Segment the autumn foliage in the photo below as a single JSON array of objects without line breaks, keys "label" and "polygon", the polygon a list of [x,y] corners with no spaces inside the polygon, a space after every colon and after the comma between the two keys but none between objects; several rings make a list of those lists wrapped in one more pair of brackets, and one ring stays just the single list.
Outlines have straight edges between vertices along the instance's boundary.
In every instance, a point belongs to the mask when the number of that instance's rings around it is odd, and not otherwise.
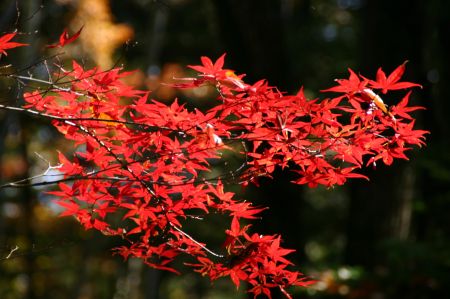
[{"label": "autumn foliage", "polygon": [[[294,184],[305,184],[310,187],[342,185],[350,178],[367,178],[361,174],[361,168],[382,163],[389,165],[396,159],[407,159],[406,152],[413,146],[423,146],[425,130],[416,130],[411,112],[422,108],[409,106],[410,90],[418,84],[400,81],[405,69],[404,63],[387,76],[380,67],[374,81],[349,70],[350,78],[336,80],[337,85],[325,90],[332,98],[308,99],[301,88],[297,94],[289,95],[272,86],[264,80],[251,84],[244,81],[244,76],[224,68],[224,55],[214,62],[206,57],[201,57],[201,65],[188,66],[198,74],[191,78],[180,78],[170,86],[178,89],[199,88],[205,85],[213,86],[217,92],[216,106],[206,111],[188,108],[175,99],[169,105],[152,99],[152,92],[136,89],[123,82],[129,74],[117,68],[104,71],[97,68],[86,69],[74,60],[70,68],[59,69],[45,89],[24,93],[24,111],[46,118],[73,144],[74,152],[69,155],[59,154],[59,170],[65,177],[58,182],[58,190],[49,192],[64,209],[63,216],[72,216],[86,229],[96,229],[105,235],[122,237],[126,244],[114,250],[125,258],[138,257],[151,267],[179,273],[172,262],[181,255],[188,257],[184,264],[212,280],[228,276],[238,288],[241,282],[248,283],[248,291],[256,296],[263,294],[269,297],[273,288],[278,288],[288,297],[289,286],[306,286],[312,282],[295,269],[286,256],[294,251],[283,247],[280,235],[261,235],[253,231],[250,224],[265,208],[253,206],[250,200],[243,200],[227,189],[228,184],[257,184],[260,177],[270,177],[278,166],[296,173]],[[187,221],[202,221],[205,214],[220,214],[228,217],[229,226],[223,233],[223,245],[212,248],[184,229]],[[211,175],[214,165],[224,165],[231,154],[242,162],[218,175]],[[0,37],[0,52],[12,48],[11,35]],[[390,98],[390,90],[406,90],[401,99]],[[58,46],[71,39],[64,35]]]}]

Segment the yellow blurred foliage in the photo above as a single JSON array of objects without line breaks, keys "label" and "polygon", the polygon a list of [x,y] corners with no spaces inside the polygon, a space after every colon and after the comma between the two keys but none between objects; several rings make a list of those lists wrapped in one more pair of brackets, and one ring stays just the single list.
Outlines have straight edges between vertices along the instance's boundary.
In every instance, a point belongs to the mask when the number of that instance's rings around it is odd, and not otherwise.
[{"label": "yellow blurred foliage", "polygon": [[70,25],[72,29],[77,30],[84,26],[80,39],[83,49],[87,53],[91,56],[95,63],[103,69],[107,69],[112,67],[114,63],[113,58],[114,51],[128,40],[132,38],[134,34],[133,28],[125,24],[118,24],[114,23],[114,19],[110,7],[110,0],[80,0],[77,5],[75,14]]}]

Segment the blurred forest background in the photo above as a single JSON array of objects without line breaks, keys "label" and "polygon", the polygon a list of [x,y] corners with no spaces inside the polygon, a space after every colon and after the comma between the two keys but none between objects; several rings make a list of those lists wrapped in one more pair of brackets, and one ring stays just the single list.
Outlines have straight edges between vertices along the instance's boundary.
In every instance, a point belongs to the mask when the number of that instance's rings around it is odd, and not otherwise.
[{"label": "blurred forest background", "polygon": [[[419,127],[431,131],[426,148],[409,152],[412,161],[396,161],[393,167],[380,166],[366,171],[371,181],[355,180],[343,187],[330,190],[299,187],[289,183],[289,173],[279,172],[275,180],[263,182],[261,189],[250,188],[242,196],[253,199],[256,204],[271,207],[254,228],[262,232],[283,234],[285,247],[298,250],[292,256],[302,272],[318,280],[316,286],[303,290],[293,290],[295,298],[366,298],[379,299],[450,298],[450,127],[449,116],[450,56],[450,0],[267,0],[251,1],[229,0],[43,0],[0,0],[0,34],[19,29],[20,40],[34,46],[15,50],[2,59],[2,65],[12,61],[17,68],[29,66],[57,52],[45,49],[45,45],[55,42],[65,26],[73,33],[85,25],[80,39],[67,49],[68,53],[90,65],[100,65],[105,68],[123,64],[128,70],[136,69],[132,84],[154,90],[153,97],[170,100],[177,94],[159,83],[185,75],[184,65],[197,63],[203,54],[214,59],[226,51],[228,67],[247,74],[248,83],[264,78],[282,90],[295,93],[303,84],[310,98],[321,96],[317,91],[332,86],[335,78],[346,77],[348,67],[367,76],[374,76],[379,65],[388,73],[408,59],[406,80],[422,84],[424,89],[417,89],[413,101],[428,109],[417,114]],[[59,218],[49,196],[45,195],[42,188],[0,189],[0,299],[24,298],[129,299],[247,298],[244,289],[239,292],[227,281],[216,281],[212,287],[207,279],[189,273],[178,276],[149,269],[136,260],[124,261],[109,250],[121,241],[84,230],[71,218]],[[0,184],[42,173],[48,166],[36,153],[54,162],[56,150],[67,151],[71,148],[47,122],[16,113],[0,111]],[[10,90],[11,82],[1,79],[0,84],[1,102],[20,106],[17,90]],[[212,100],[207,91],[189,95],[192,105],[207,107]],[[205,241],[215,237],[215,226],[207,222],[199,233]],[[46,70],[38,63],[32,71],[38,74]],[[384,99],[390,104],[396,99]]]}]

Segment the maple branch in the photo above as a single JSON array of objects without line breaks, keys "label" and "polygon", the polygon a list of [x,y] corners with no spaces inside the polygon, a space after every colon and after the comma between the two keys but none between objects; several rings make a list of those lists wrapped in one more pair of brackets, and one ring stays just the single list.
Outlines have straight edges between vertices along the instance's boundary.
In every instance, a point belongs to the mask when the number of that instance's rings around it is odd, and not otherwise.
[{"label": "maple branch", "polygon": [[[141,163],[149,160],[149,158],[139,159],[129,162],[123,161],[113,153],[111,149],[104,144],[97,136],[89,131],[85,128],[76,124],[69,122],[65,122],[70,125],[76,126],[93,138],[100,144],[118,161],[119,165],[114,165],[97,171],[93,171],[84,175],[78,175],[56,180],[38,182],[32,183],[32,180],[42,177],[61,176],[60,174],[50,175],[47,173],[52,169],[59,169],[61,165],[55,166],[51,166],[43,173],[35,176],[12,182],[0,185],[0,189],[7,188],[19,188],[27,186],[41,186],[52,185],[64,182],[82,180],[98,180],[124,182],[139,182],[144,184],[147,189],[148,184],[166,186],[180,186],[199,183],[223,181],[235,182],[239,184],[251,181],[256,177],[266,175],[265,171],[261,171],[266,167],[264,165],[260,166],[252,171],[244,172],[244,167],[248,165],[248,151],[244,142],[245,138],[230,138],[226,141],[241,141],[244,151],[244,156],[245,160],[238,168],[216,176],[208,178],[199,178],[194,180],[189,178],[175,182],[150,181],[142,179],[134,175],[135,180],[124,177],[108,177],[94,176],[106,171],[131,165],[137,163]],[[23,108],[12,107],[0,105],[0,108],[5,107],[12,110],[25,111],[45,117],[54,117],[59,120],[67,121],[62,118]],[[213,149],[216,147],[211,147],[192,152],[172,152],[165,154],[160,154],[156,157],[170,156],[182,153],[189,155],[206,150]],[[301,148],[306,151],[312,156],[319,157],[327,148],[316,150]],[[309,157],[301,157],[297,159],[294,158],[290,160],[297,163]],[[267,139],[251,139],[262,141],[270,141]],[[269,140],[272,142],[282,142],[284,141]],[[292,142],[290,145],[295,146]],[[328,148],[331,148],[331,143]]]},{"label": "maple branch", "polygon": [[[76,126],[81,130],[93,138],[100,145],[107,150],[110,155],[114,157],[115,160],[127,170],[151,195],[157,198],[155,191],[150,187],[148,183],[144,181],[136,175],[132,169],[117,156],[111,148],[110,148],[92,132],[80,125],[72,123],[68,121],[65,121],[67,124]],[[224,257],[212,251],[197,241],[192,237],[188,234],[179,228],[172,222],[167,218],[167,214],[165,214],[167,220],[171,227],[189,239],[204,250],[209,253],[217,257]],[[161,210],[165,211],[165,207],[163,205]]]},{"label": "maple branch", "polygon": [[85,117],[77,117],[73,118],[69,117],[62,117],[46,113],[45,113],[30,109],[0,104],[0,109],[13,111],[24,112],[36,116],[60,121],[64,122],[68,121],[72,122],[79,121],[95,121],[109,123],[114,123],[126,125],[130,125],[143,127],[146,130],[151,131],[166,130],[181,134],[185,134],[185,132],[178,130],[172,129],[167,127],[163,127],[148,125],[144,123],[141,123],[129,121],[124,121],[112,119],[108,119]]},{"label": "maple branch", "polygon": [[69,88],[65,88],[58,85],[51,81],[48,81],[40,79],[34,78],[31,76],[26,76],[11,74],[7,75],[7,76],[15,79],[20,82],[25,86],[26,86],[26,84],[22,82],[21,81],[21,80],[25,80],[29,81],[48,85],[51,88],[53,88],[60,91],[68,92],[72,92],[78,95],[84,95],[83,93],[77,92]]},{"label": "maple branch", "polygon": [[209,249],[204,245],[195,240],[194,238],[179,228],[171,222],[169,221],[170,224],[172,228],[173,228],[180,233],[189,239],[204,250],[214,256],[221,258],[225,257],[224,256],[216,253]]},{"label": "maple branch", "polygon": [[102,147],[107,150],[107,151],[123,168],[128,172],[138,181],[143,185],[152,196],[156,197],[156,195],[154,191],[150,188],[150,186],[140,179],[128,165],[127,162],[123,162],[120,158],[121,157],[117,156],[115,152],[93,133],[83,126],[66,120],[65,123],[76,127],[87,134],[91,137]]},{"label": "maple branch", "polygon": [[[25,108],[16,107],[0,104],[0,109],[24,112],[37,116],[62,121],[67,124],[77,127],[92,137],[112,155],[119,163],[122,167],[126,167],[131,170],[128,166],[134,163],[139,163],[144,161],[137,160],[132,162],[124,162],[108,147],[94,134],[90,133],[88,129],[78,124],[72,123],[75,121],[93,121],[117,123],[141,126],[151,130],[167,129],[134,122],[95,118],[67,118],[53,115]],[[188,178],[177,183],[173,182],[169,183],[159,182],[154,181],[148,182],[141,179],[133,173],[132,174],[136,181],[142,183],[147,188],[149,188],[148,183],[161,185],[176,186],[206,182],[210,182],[232,178],[233,181],[248,163],[248,159],[247,150],[244,142],[243,145],[245,153],[244,156],[246,160],[238,169],[209,179],[204,178],[193,180]],[[39,186],[55,184],[60,182],[87,179],[94,179],[122,181],[131,181],[133,180],[118,178],[113,178],[81,176],[77,176],[60,180],[39,182],[40,183],[24,183],[45,175],[44,174],[10,183],[0,186],[0,189],[10,187],[16,188],[26,186]],[[240,176],[238,184],[253,180],[257,176],[266,175],[260,171],[265,168],[261,165],[259,168],[245,174],[245,176]],[[302,147],[302,150],[306,150],[310,155],[318,157],[322,155],[327,149],[322,148],[317,151],[310,149],[306,149]],[[238,137],[240,138],[230,137],[222,137],[228,141],[242,141],[246,140],[245,134]],[[264,139],[254,139],[253,137],[252,141],[256,141],[285,142],[276,140]],[[299,159],[290,160],[296,162],[306,159],[304,156]],[[185,153],[181,151],[179,152],[188,155],[194,154],[196,152],[189,152]],[[214,147],[199,150],[200,151],[214,149]],[[165,155],[172,155],[177,154],[176,152],[172,152]],[[327,148],[331,148],[332,144],[331,142]],[[290,145],[295,146],[291,141]],[[161,153],[158,157],[164,156]],[[338,141],[336,137],[335,142]]]},{"label": "maple branch", "polygon": [[[52,176],[59,177],[63,175],[61,172],[61,174],[57,174],[51,175],[48,174],[51,170],[60,168],[61,166],[62,165],[55,166],[51,166],[49,162],[47,161],[49,166],[48,167],[43,173],[23,179],[14,182],[10,182],[2,185],[0,185],[0,189],[9,188],[7,187],[14,188],[19,188],[29,186],[35,186],[48,185],[57,183],[61,182],[61,179],[52,181],[47,181],[35,183],[27,183],[43,177],[48,177]],[[40,154],[36,153],[34,154],[38,155],[42,160],[43,158]]]},{"label": "maple branch", "polygon": [[33,248],[28,251],[17,251],[21,248],[17,245],[16,244],[13,248],[9,249],[9,253],[4,257],[0,258],[0,261],[10,260],[16,258],[17,258],[28,255],[33,254],[33,255],[42,253],[49,250],[64,246],[70,246],[74,244],[74,242],[69,240],[61,240],[58,242],[53,242],[45,246],[38,248],[33,247]]},{"label": "maple branch", "polygon": [[[169,186],[181,186],[207,182],[209,183],[221,181],[228,181],[229,178],[235,180],[238,173],[242,171],[245,164],[242,164],[238,169],[210,178],[200,178],[195,180],[189,179],[175,183],[176,182],[171,182],[151,181],[140,179],[132,179],[124,177],[114,177],[94,176],[90,176],[109,170],[120,167],[121,166],[112,167],[108,169],[104,169],[84,175],[76,176],[72,176],[60,179],[47,181],[35,182],[30,182],[43,177],[59,177],[64,174],[49,174],[43,173],[31,177],[0,185],[0,189],[11,188],[19,188],[31,186],[32,187],[53,185],[61,183],[82,180],[95,180],[104,181],[127,182],[140,182],[141,180],[152,185]],[[247,180],[240,179],[237,183],[242,183]],[[51,167],[57,170],[60,166]],[[139,162],[133,161],[132,163],[128,163],[128,165]]]}]

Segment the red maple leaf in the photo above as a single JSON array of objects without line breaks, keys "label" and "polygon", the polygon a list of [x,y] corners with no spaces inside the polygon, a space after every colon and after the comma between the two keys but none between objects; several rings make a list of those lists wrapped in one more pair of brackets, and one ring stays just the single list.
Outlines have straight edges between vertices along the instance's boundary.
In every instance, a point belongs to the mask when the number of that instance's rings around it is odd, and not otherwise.
[{"label": "red maple leaf", "polygon": [[398,82],[401,78],[404,73],[407,60],[402,65],[398,66],[387,78],[384,71],[380,68],[378,69],[376,77],[376,81],[372,80],[369,80],[369,85],[373,88],[377,89],[381,89],[383,94],[386,94],[388,90],[396,90],[409,88],[414,87],[421,87],[421,85],[409,82]]},{"label": "red maple leaf", "polygon": [[73,42],[74,41],[79,37],[84,26],[82,26],[74,35],[70,36],[67,30],[68,29],[64,29],[63,33],[60,35],[59,42],[54,44],[47,45],[47,48],[50,48],[63,47],[68,44]]},{"label": "red maple leaf", "polygon": [[224,59],[226,54],[223,54],[222,56],[217,59],[215,63],[213,63],[209,57],[203,56],[201,58],[202,65],[198,65],[194,66],[195,65],[189,65],[188,67],[206,75],[216,76],[218,73],[223,72]]},{"label": "red maple leaf", "polygon": [[322,90],[322,92],[332,92],[351,93],[358,92],[363,89],[366,85],[367,84],[367,80],[361,81],[361,80],[358,76],[353,70],[349,68],[348,70],[350,74],[349,79],[335,79],[335,82],[339,83],[338,84],[338,85],[325,90]]},{"label": "red maple leaf", "polygon": [[416,106],[408,106],[409,98],[411,94],[411,91],[409,91],[397,105],[393,106],[391,110],[393,115],[398,115],[406,119],[414,119],[408,113],[416,110],[426,109],[424,107]]},{"label": "red maple leaf", "polygon": [[0,54],[5,54],[5,56],[7,56],[7,52],[5,50],[14,48],[22,46],[27,46],[28,44],[14,42],[10,42],[10,40],[18,33],[16,32],[12,33],[6,34],[0,37]]}]

